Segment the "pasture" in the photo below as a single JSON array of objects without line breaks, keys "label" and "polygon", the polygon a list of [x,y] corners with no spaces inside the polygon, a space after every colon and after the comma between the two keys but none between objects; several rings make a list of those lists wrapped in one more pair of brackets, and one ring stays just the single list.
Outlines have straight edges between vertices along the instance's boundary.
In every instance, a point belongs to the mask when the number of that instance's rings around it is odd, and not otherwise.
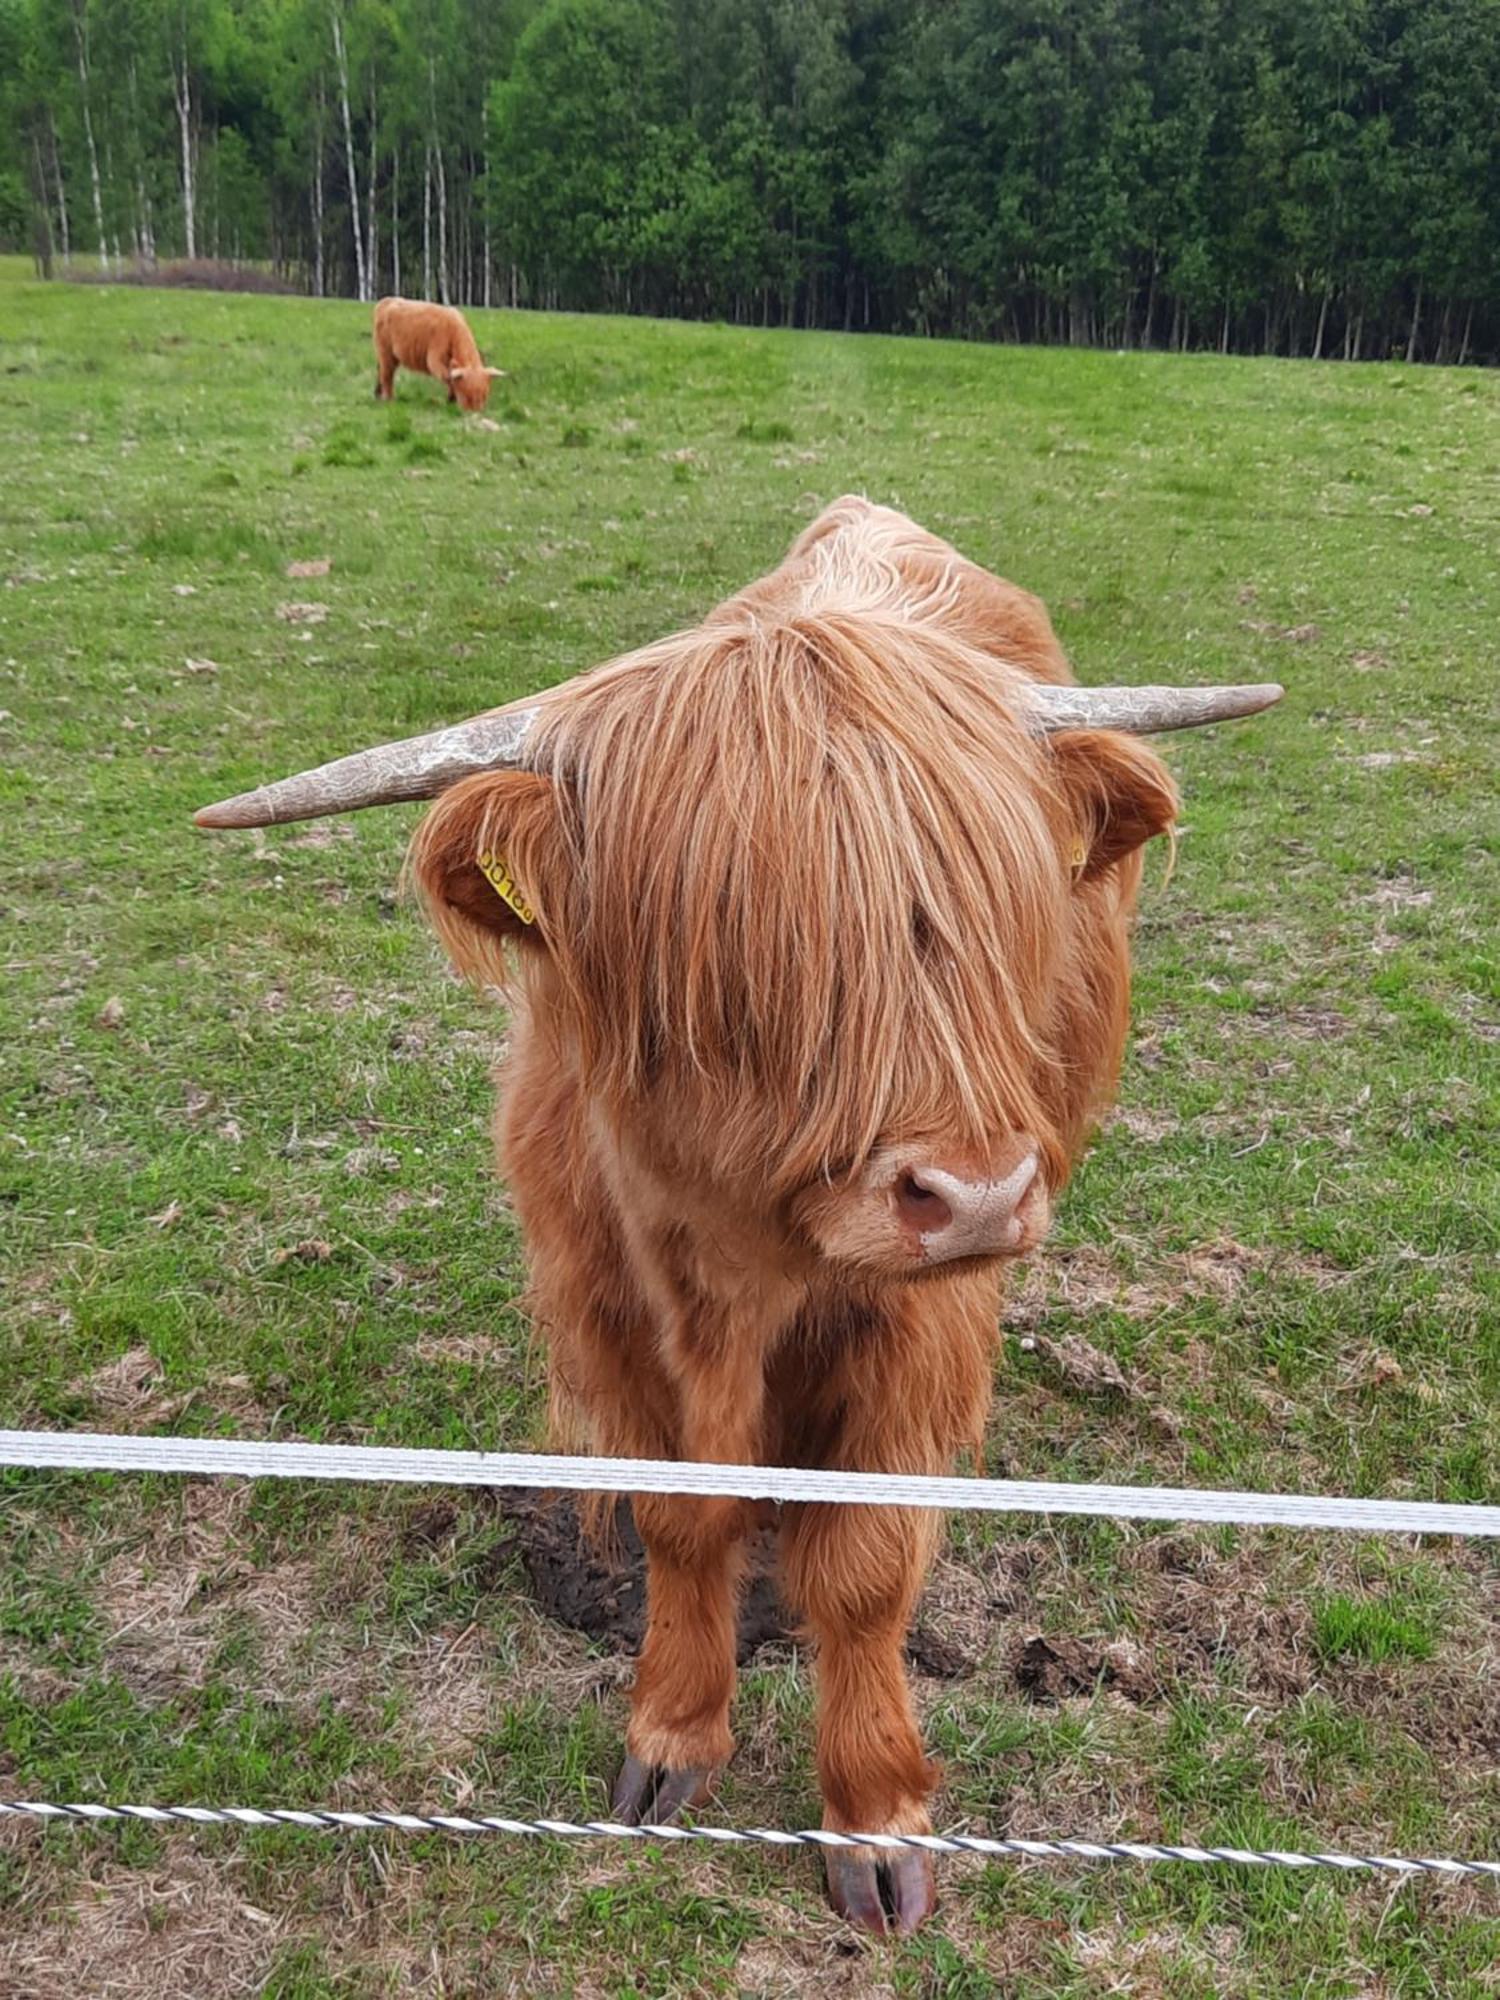
[{"label": "pasture", "polygon": [[[1074,1183],[1048,1250],[1016,1277],[987,1459],[995,1474],[1494,1500],[1500,1484],[1500,888],[1494,772],[1500,747],[1500,377],[1473,372],[978,347],[585,318],[474,313],[484,358],[509,370],[478,423],[409,375],[377,406],[366,307],[328,302],[38,285],[0,267],[0,1289],[0,1423],[525,1449],[542,1441],[541,1369],[519,1310],[518,1243],[488,1159],[488,1068],[505,1023],[451,978],[397,883],[415,807],[245,836],[196,833],[193,807],[326,756],[472,714],[674,628],[774,561],[818,504],[852,487],[893,503],[1046,599],[1082,679],[1286,682],[1279,711],[1164,745],[1186,797],[1175,874],[1151,862],[1138,932],[1135,1031],[1118,1110]],[[322,1836],[52,1832],[0,1828],[0,1991],[20,1995],[724,1994],[1476,1996],[1494,1992],[1500,1909],[1494,1890],[1124,1867],[942,1865],[940,1917],[903,1945],[857,1941],[824,1909],[812,1857]],[[618,1752],[626,1658],[535,1608],[505,1510],[487,1495],[0,1474],[0,1797],[599,1813]],[[1484,1545],[955,1517],[921,1620],[916,1672],[928,1741],[948,1766],[936,1823],[981,1831],[1500,1855],[1500,1567]],[[815,1824],[806,1662],[786,1643],[764,1646],[742,1677],[734,1761],[714,1815],[736,1825]]]}]

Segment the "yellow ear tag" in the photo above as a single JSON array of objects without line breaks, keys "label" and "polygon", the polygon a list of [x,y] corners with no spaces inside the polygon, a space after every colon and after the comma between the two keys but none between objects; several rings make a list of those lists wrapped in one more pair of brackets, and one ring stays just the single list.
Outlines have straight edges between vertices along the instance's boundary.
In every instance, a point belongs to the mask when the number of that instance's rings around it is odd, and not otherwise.
[{"label": "yellow ear tag", "polygon": [[511,876],[504,857],[485,852],[478,857],[478,866],[497,894],[524,925],[534,925],[535,913],[518,888]]},{"label": "yellow ear tag", "polygon": [[1070,866],[1075,875],[1081,872],[1088,860],[1088,846],[1081,836],[1075,836],[1070,850]]}]

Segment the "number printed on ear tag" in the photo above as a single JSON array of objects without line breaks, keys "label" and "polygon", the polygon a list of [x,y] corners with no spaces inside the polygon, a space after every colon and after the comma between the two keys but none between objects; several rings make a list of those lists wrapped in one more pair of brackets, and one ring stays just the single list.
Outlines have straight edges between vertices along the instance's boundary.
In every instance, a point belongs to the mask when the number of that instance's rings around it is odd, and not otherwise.
[{"label": "number printed on ear tag", "polygon": [[496,892],[523,924],[530,926],[535,922],[535,910],[525,899],[512,878],[505,857],[485,852],[478,857],[478,866]]}]

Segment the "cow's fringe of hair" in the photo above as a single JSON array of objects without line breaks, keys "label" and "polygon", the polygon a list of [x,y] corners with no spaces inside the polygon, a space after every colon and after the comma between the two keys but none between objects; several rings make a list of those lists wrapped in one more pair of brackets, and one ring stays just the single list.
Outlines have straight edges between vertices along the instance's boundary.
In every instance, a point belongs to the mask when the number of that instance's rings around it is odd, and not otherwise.
[{"label": "cow's fringe of hair", "polygon": [[[716,1173],[781,1191],[854,1170],[877,1146],[891,1118],[982,1160],[998,1132],[1024,1130],[1040,1140],[1054,1186],[1064,1180],[1088,1110],[1077,1085],[1123,1031],[1123,988],[1099,976],[1066,860],[1075,814],[1048,746],[1027,733],[1005,698],[1023,679],[967,635],[961,559],[911,567],[875,509],[855,529],[804,540],[785,568],[727,602],[701,627],[649,646],[553,693],[532,738],[542,778],[472,779],[442,800],[419,831],[413,859],[420,880],[459,816],[468,852],[502,850],[536,910],[547,953],[520,952],[521,971],[552,981],[582,1075],[596,1104],[682,1103],[703,1124]],[[493,929],[486,932],[427,888],[428,907],[457,965],[482,982],[515,989],[515,972]],[[1098,895],[1133,894],[1140,861],[1130,856]]]},{"label": "cow's fringe of hair", "polygon": [[680,1052],[705,1084],[724,1088],[719,1148],[764,1156],[767,1122],[789,1183],[865,1158],[892,1108],[979,1150],[998,1127],[1036,1128],[1035,1066],[1049,1057],[1031,1030],[1061,912],[1049,828],[1036,803],[1045,767],[994,704],[994,668],[928,628],[865,605],[781,618],[759,612],[654,649],[632,662],[632,700],[620,702],[614,678],[580,687],[578,700],[544,722],[542,753],[559,777],[568,854],[590,891],[582,925],[563,943],[558,970],[582,1020],[600,1030],[584,1061],[605,1094],[638,1095],[671,1052]]}]

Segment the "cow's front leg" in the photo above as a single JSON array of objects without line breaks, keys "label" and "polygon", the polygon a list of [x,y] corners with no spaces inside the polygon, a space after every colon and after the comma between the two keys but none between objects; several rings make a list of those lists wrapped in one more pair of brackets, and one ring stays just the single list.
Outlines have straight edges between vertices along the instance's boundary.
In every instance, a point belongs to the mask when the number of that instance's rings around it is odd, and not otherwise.
[{"label": "cow's front leg", "polygon": [[[744,1500],[681,1496],[639,1496],[634,1513],[647,1555],[647,1628],[638,1664],[627,1737],[628,1756],[613,1798],[617,1816],[637,1821],[665,1820],[685,1804],[702,1801],[712,1778],[732,1753],[729,1713],[735,1682],[738,1603],[745,1545],[758,1509]],[[732,1313],[702,1310],[668,1315],[663,1346],[677,1417],[677,1440],[683,1460],[740,1464],[757,1456],[764,1388],[759,1345]]]},{"label": "cow's front leg", "polygon": [[685,1805],[703,1803],[715,1775],[733,1751],[728,1718],[735,1680],[737,1609],[744,1542],[751,1514],[744,1502],[655,1495],[636,1497],[633,1511],[647,1554],[647,1628],[638,1663],[626,1741],[627,1757],[613,1793],[612,1814],[626,1823],[664,1823]]},{"label": "cow's front leg", "polygon": [[[937,1537],[935,1517],[914,1510],[805,1506],[787,1510],[782,1532],[782,1567],[788,1594],[808,1621],[816,1640],[818,1683],[817,1761],[825,1805],[824,1825],[833,1831],[930,1832],[928,1804],[937,1776],[923,1751],[911,1706],[904,1661],[906,1633]],[[914,1930],[936,1905],[931,1858],[918,1850],[890,1852],[828,1849],[825,1860],[830,1901],[850,1922],[875,1932]]]}]

